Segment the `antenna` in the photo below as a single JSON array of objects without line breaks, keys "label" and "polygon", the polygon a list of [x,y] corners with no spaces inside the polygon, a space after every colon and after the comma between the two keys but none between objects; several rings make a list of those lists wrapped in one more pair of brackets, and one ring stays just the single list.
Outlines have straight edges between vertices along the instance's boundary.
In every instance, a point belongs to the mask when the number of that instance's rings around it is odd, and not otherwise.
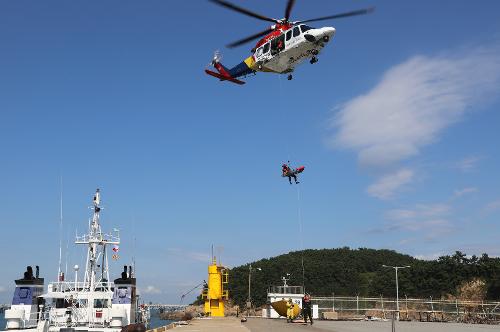
[{"label": "antenna", "polygon": [[69,248],[69,229],[67,232],[67,243],[65,255],[65,276],[68,276],[68,264]]},{"label": "antenna", "polygon": [[133,278],[136,270],[135,249],[136,251],[136,240],[135,221],[135,217],[133,217],[133,233],[134,235],[133,240],[132,257],[133,272],[131,273],[134,274],[129,277]]},{"label": "antenna", "polygon": [[60,239],[59,248],[59,255],[58,274],[57,279],[59,282],[61,278],[61,274],[62,254],[62,237],[63,217],[63,178],[61,174],[60,179],[60,213],[59,234],[59,241]]}]

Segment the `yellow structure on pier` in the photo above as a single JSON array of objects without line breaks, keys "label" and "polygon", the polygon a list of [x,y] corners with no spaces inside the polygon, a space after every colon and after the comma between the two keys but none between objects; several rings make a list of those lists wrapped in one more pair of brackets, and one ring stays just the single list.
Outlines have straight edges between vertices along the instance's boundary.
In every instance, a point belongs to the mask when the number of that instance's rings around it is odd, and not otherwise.
[{"label": "yellow structure on pier", "polygon": [[208,266],[208,282],[202,294],[202,299],[204,299],[204,308],[205,314],[209,316],[222,317],[224,316],[224,301],[228,299],[228,290],[225,289],[228,283],[228,271],[223,265],[218,265],[215,257],[213,257],[212,264]]}]

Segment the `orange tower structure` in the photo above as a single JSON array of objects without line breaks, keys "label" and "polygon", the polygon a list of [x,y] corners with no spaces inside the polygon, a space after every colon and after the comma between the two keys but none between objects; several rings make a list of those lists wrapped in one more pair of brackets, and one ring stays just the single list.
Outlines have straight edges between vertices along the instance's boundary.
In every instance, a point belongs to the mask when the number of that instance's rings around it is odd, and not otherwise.
[{"label": "orange tower structure", "polygon": [[207,287],[203,290],[202,297],[204,300],[204,311],[207,316],[224,317],[224,301],[228,299],[228,290],[225,289],[228,283],[228,269],[221,265],[218,265],[215,256],[212,259],[212,264],[208,266],[208,282]]}]

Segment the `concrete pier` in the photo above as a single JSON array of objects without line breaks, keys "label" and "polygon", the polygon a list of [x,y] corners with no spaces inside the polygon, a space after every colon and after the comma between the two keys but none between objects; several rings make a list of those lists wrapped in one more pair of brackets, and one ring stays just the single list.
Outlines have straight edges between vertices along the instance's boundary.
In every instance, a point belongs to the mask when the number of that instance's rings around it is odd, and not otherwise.
[{"label": "concrete pier", "polygon": [[250,332],[243,324],[247,323],[241,323],[239,318],[233,317],[212,317],[205,319],[194,319],[190,321],[189,325],[178,326],[173,329],[174,331],[199,332],[203,331],[214,332]]},{"label": "concrete pier", "polygon": [[[249,318],[247,322],[241,323],[238,317],[226,317],[224,318],[200,319],[192,320],[189,325],[176,327],[174,331],[181,331],[199,332],[203,331],[214,332],[297,332],[305,331],[316,332],[384,332],[391,331],[391,322],[349,321],[315,321],[313,326],[300,323],[288,323],[283,319],[273,319]],[[449,332],[498,331],[498,325],[469,324],[449,323],[415,322],[396,322],[396,331],[415,332]]]}]

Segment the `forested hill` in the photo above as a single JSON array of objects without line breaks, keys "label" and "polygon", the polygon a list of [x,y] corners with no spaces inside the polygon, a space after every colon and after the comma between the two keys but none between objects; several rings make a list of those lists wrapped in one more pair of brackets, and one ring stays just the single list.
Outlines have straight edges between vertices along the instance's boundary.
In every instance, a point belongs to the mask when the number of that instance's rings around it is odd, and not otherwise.
[{"label": "forested hill", "polygon": [[[418,297],[440,297],[457,294],[458,287],[475,278],[483,280],[487,299],[500,300],[500,258],[491,258],[484,254],[480,257],[473,256],[469,258],[460,252],[431,261],[420,260],[391,250],[355,249],[346,248],[297,251],[271,258],[252,262],[252,300],[257,306],[266,303],[267,288],[271,285],[282,285],[281,277],[288,273],[292,274],[288,285],[303,285],[301,258],[304,257],[304,269],[305,273],[304,284],[307,292],[317,296],[331,296],[333,292],[338,296],[377,296],[395,297],[395,270],[381,265],[401,266],[410,265],[409,269],[399,270],[399,288],[401,296]],[[247,300],[248,291],[249,264],[231,268],[229,283],[230,296],[235,303],[242,304]],[[254,270],[261,267],[262,271]]]}]

